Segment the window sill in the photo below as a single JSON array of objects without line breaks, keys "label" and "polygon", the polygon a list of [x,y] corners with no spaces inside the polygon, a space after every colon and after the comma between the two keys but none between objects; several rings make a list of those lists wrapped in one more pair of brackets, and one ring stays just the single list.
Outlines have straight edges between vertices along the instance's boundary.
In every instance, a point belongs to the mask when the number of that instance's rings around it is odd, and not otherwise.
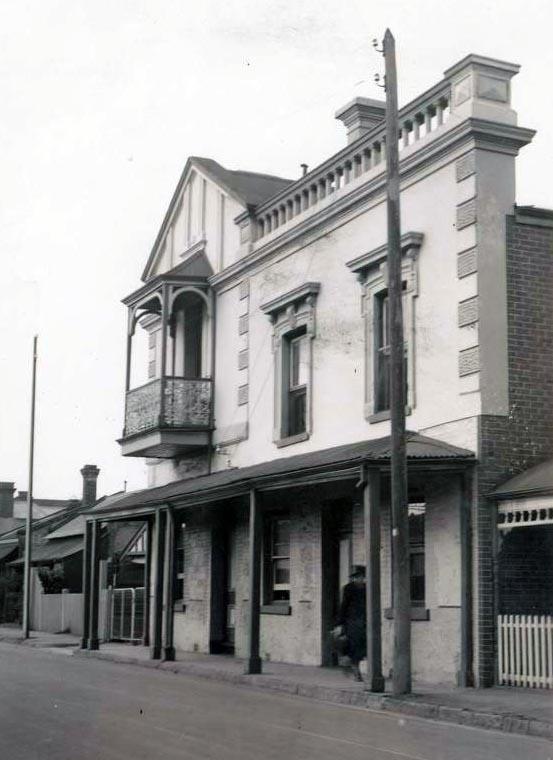
[{"label": "window sill", "polygon": [[309,439],[309,433],[305,432],[294,435],[282,438],[275,441],[276,447],[280,448],[298,443]]},{"label": "window sill", "polygon": [[[417,607],[413,606],[411,609],[411,621],[430,621],[430,610],[426,608],[422,607]],[[384,615],[385,619],[390,620],[394,620],[394,613],[392,608],[388,608],[384,610]]]},{"label": "window sill", "polygon": [[[372,414],[368,414],[366,418],[370,424],[378,423],[379,422],[389,420],[391,416],[390,410],[384,410]],[[408,416],[413,412],[410,406],[405,406],[405,415]]]},{"label": "window sill", "polygon": [[261,614],[278,615],[287,616],[291,615],[291,605],[286,603],[273,603],[275,604],[262,605],[260,609]]}]

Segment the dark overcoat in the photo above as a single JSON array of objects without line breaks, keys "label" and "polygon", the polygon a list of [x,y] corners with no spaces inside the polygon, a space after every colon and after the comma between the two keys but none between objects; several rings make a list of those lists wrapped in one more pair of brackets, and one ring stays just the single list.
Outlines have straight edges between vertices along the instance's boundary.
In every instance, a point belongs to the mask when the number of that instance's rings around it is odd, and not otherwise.
[{"label": "dark overcoat", "polygon": [[353,662],[357,663],[366,657],[366,594],[365,583],[351,582],[344,586],[341,605],[337,624],[343,626],[347,642],[347,653]]}]

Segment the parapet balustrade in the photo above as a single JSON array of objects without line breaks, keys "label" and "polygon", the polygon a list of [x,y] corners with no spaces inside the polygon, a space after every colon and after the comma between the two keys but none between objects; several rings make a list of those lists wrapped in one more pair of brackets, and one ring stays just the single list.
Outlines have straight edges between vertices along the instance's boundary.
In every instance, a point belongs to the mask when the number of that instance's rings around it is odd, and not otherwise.
[{"label": "parapet balustrade", "polygon": [[[386,150],[385,127],[383,122],[354,143],[343,150],[331,159],[307,174],[266,205],[259,208],[256,213],[256,240],[265,237],[349,184],[378,166],[385,167]],[[433,132],[445,123],[450,114],[450,82],[442,83],[401,110],[399,114],[398,137],[400,153]]]}]

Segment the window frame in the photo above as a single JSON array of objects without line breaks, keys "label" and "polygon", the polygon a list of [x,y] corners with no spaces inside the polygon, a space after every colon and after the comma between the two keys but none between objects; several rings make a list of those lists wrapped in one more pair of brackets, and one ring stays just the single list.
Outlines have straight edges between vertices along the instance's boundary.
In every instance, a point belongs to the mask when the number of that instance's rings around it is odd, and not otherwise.
[{"label": "window frame", "polygon": [[[364,413],[368,422],[375,423],[390,419],[390,409],[379,408],[377,387],[378,355],[379,308],[388,291],[387,263],[381,262],[379,266],[372,267],[365,275],[363,285],[363,309],[365,324],[365,394]],[[415,300],[418,295],[418,248],[412,248],[402,257],[403,311],[404,333],[404,353],[406,361],[406,401],[405,408],[406,414],[410,414],[416,405],[415,340]]]},{"label": "window frame", "polygon": [[[309,282],[261,306],[261,310],[269,317],[273,326],[273,335],[272,346],[274,358],[274,408],[273,441],[278,448],[307,440],[312,433],[313,422],[312,415],[313,369],[313,340],[315,336],[315,310],[316,300],[321,283]],[[291,353],[291,343],[302,336],[306,338],[306,382],[296,388],[290,389]],[[290,423],[290,406],[291,390],[296,396],[305,396],[305,430],[295,433]]]},{"label": "window frame", "polygon": [[[263,587],[262,591],[263,611],[273,611],[288,615],[290,611],[291,587],[291,518],[289,512],[279,512],[266,515],[263,548]],[[279,523],[285,522],[288,524],[287,553],[281,554],[275,554],[275,526]],[[276,563],[287,559],[289,576],[287,583],[276,583],[276,576],[275,567]],[[286,594],[280,599],[277,595]],[[276,608],[271,610],[266,608]]]},{"label": "window frame", "polygon": [[[388,287],[376,292],[374,298],[374,330],[373,334],[374,348],[373,375],[374,399],[374,414],[390,413],[389,384],[385,391],[385,396],[388,404],[381,402],[382,389],[380,376],[381,370],[382,356],[388,356],[388,362],[387,375],[389,380],[391,351],[390,342],[389,296]],[[404,371],[405,393],[405,406],[409,409],[409,342],[408,337],[409,329],[406,323],[409,309],[407,304],[406,281],[403,281],[402,305],[404,329]],[[386,327],[382,326],[386,315]],[[385,342],[387,333],[387,344]]]}]

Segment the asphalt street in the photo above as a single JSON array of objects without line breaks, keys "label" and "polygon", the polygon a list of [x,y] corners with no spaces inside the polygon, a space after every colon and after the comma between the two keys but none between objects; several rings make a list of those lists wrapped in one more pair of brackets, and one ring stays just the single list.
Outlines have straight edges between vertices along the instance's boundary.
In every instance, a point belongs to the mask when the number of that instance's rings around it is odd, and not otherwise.
[{"label": "asphalt street", "polygon": [[165,760],[173,759],[266,760],[465,760],[508,760],[512,759],[553,760],[553,744],[543,740],[339,706],[133,666],[71,657],[70,651],[47,651],[0,643],[0,759],[5,760]]}]

